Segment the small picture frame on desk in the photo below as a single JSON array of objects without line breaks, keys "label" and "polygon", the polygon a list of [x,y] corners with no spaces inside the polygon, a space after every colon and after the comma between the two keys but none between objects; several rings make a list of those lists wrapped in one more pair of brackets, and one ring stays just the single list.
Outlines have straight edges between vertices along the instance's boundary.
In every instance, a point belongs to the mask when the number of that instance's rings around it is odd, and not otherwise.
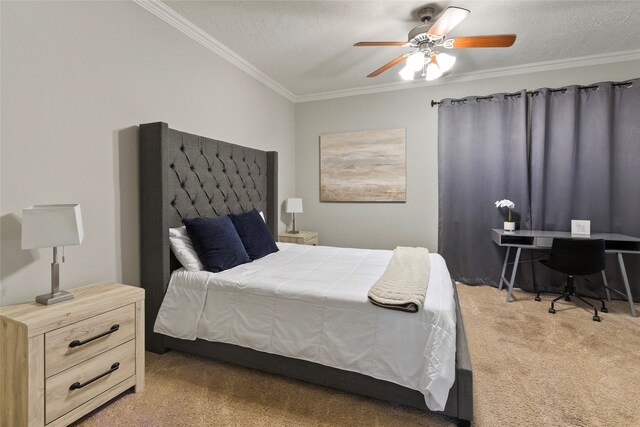
[{"label": "small picture frame on desk", "polygon": [[571,220],[571,232],[572,236],[581,237],[590,237],[590,220]]}]

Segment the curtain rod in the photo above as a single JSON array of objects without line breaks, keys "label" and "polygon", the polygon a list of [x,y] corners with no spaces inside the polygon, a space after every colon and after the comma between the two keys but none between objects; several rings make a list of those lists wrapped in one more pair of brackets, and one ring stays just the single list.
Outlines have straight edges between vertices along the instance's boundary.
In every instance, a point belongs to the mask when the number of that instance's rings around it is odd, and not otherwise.
[{"label": "curtain rod", "polygon": [[[613,83],[612,86],[625,86],[630,87],[634,84],[630,80],[625,82]],[[452,99],[450,103],[466,103],[469,98],[474,98],[473,96],[471,97],[456,99]],[[579,86],[578,88],[581,90],[597,89],[599,85],[590,85],[586,86]],[[492,100],[495,96],[490,95],[488,96],[481,96],[475,97],[476,101],[483,100]],[[521,97],[521,92],[512,93],[504,94],[505,99],[509,97]],[[559,92],[565,92],[569,89],[565,87],[566,88],[552,89],[549,90],[550,93]],[[540,93],[539,89],[534,91],[526,91],[526,95],[535,96]],[[436,105],[442,105],[444,101],[437,101],[431,100],[431,107],[434,107]]]}]

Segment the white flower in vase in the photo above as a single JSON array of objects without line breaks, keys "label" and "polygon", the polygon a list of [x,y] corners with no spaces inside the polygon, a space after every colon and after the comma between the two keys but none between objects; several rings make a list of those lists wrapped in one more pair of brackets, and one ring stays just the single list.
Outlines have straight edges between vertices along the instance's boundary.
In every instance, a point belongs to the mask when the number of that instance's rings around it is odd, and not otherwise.
[{"label": "white flower in vase", "polygon": [[504,227],[505,231],[515,231],[515,224],[513,220],[512,211],[515,207],[515,204],[511,201],[507,199],[503,199],[495,202],[495,206],[498,208],[508,208],[508,214],[506,218],[505,217],[505,222]]}]

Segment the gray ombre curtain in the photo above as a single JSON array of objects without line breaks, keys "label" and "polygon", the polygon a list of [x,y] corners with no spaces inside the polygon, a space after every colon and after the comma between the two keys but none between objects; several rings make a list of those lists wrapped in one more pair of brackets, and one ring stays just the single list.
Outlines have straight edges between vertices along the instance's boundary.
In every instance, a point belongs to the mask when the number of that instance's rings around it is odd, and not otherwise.
[{"label": "gray ombre curtain", "polygon": [[[618,233],[640,237],[640,78],[627,85],[600,83],[584,88],[573,86],[558,90],[540,89],[531,100],[531,229],[570,231],[570,219],[591,220],[591,233],[604,232]],[[636,300],[640,299],[640,255],[624,255],[631,289]],[[564,277],[552,274],[541,266],[536,266],[534,270],[536,285],[539,289],[550,289],[560,285]],[[624,290],[619,272],[617,258],[610,254],[607,258],[606,271],[610,287]],[[594,293],[604,294],[598,288],[602,282],[600,276],[594,277],[595,285],[589,285]]]},{"label": "gray ombre curtain", "polygon": [[[515,211],[520,215],[520,228],[529,228],[529,201],[527,151],[527,94],[523,91],[514,96],[495,94],[490,97],[470,97],[459,101],[448,99],[443,100],[439,107],[438,130],[439,227],[439,253],[443,256],[454,279],[470,284],[491,284],[495,286],[498,282],[505,250],[496,246],[491,239],[491,228],[503,228],[504,219],[493,203],[504,198],[512,200],[516,205]],[[520,278],[528,275],[522,273],[522,268],[519,273]]]}]

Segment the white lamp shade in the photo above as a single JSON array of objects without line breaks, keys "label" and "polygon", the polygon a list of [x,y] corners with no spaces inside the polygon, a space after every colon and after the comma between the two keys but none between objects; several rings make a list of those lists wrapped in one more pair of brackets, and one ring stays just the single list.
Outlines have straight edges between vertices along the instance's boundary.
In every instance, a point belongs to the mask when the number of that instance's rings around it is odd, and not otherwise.
[{"label": "white lamp shade", "polygon": [[83,239],[83,225],[81,215],[80,204],[55,204],[53,205],[35,205],[31,207],[23,209],[22,240],[22,249],[32,249],[37,248],[79,245]]},{"label": "white lamp shade", "polygon": [[406,65],[400,70],[399,74],[403,80],[413,80],[415,73],[415,71],[407,65]]},{"label": "white lamp shade", "polygon": [[424,66],[425,62],[425,58],[424,53],[419,51],[414,53],[407,58],[406,65],[409,69],[415,72],[421,70]]},{"label": "white lamp shade", "polygon": [[300,198],[289,198],[287,199],[287,203],[286,212],[289,213],[302,213],[303,211],[302,199]]},{"label": "white lamp shade", "polygon": [[444,74],[443,73],[439,66],[434,62],[430,62],[427,66],[426,73],[426,80],[429,81],[434,80],[442,76]]},{"label": "white lamp shade", "polygon": [[437,63],[443,73],[445,73],[451,69],[452,68],[456,61],[456,57],[453,56],[445,53],[439,53],[436,57]]}]

